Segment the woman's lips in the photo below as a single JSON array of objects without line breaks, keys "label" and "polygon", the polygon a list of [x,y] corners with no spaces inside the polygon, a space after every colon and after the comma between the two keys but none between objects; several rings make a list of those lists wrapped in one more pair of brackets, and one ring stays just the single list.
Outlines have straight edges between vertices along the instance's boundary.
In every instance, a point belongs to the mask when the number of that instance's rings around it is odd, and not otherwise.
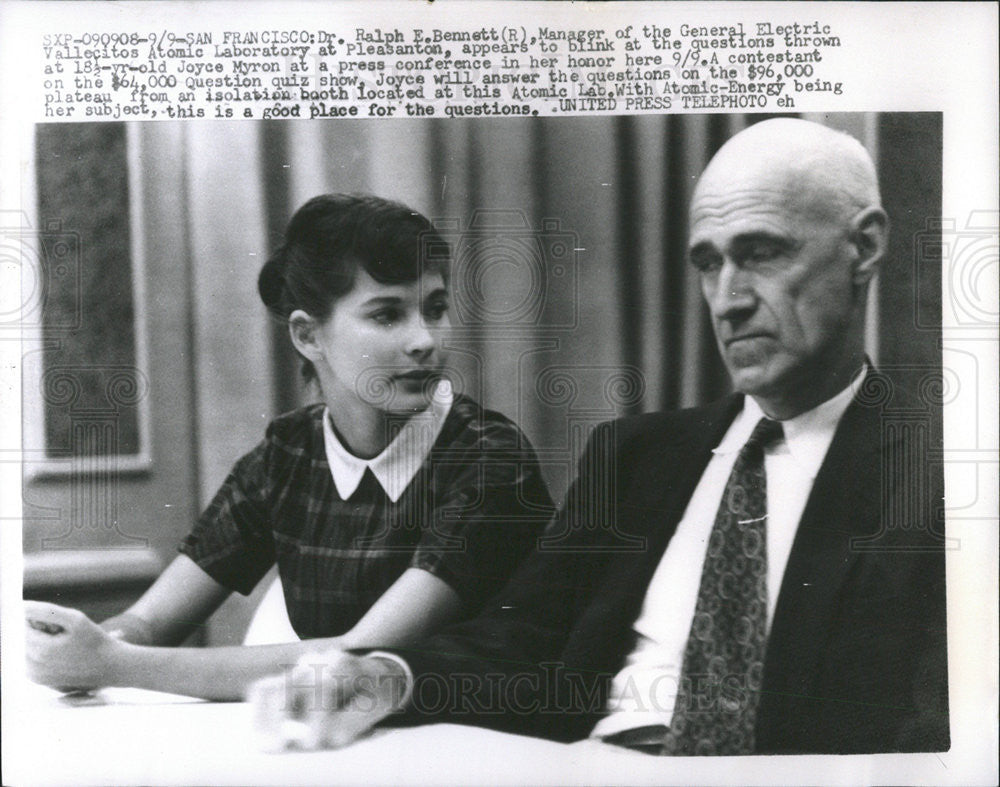
[{"label": "woman's lips", "polygon": [[394,375],[394,379],[411,383],[424,383],[432,379],[435,379],[441,376],[441,370],[437,369],[428,369],[426,370],[416,370]]}]

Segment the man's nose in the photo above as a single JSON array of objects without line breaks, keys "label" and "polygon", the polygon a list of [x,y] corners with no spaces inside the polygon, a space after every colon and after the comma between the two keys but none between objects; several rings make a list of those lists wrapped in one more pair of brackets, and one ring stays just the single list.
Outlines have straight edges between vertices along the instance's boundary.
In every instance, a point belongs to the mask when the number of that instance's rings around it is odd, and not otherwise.
[{"label": "man's nose", "polygon": [[750,273],[730,259],[726,259],[719,270],[709,303],[713,316],[718,319],[732,319],[740,316],[744,316],[755,308],[757,300]]}]

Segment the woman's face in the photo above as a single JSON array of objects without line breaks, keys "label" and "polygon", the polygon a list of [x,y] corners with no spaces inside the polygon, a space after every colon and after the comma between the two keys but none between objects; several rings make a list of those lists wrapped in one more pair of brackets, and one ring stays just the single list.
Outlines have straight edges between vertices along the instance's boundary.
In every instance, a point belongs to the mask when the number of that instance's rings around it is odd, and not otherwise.
[{"label": "woman's face", "polygon": [[337,300],[329,318],[317,326],[314,339],[321,358],[313,361],[326,400],[348,412],[358,406],[393,413],[417,412],[426,408],[444,369],[445,359],[441,349],[443,334],[450,326],[447,289],[440,273],[428,272],[415,282],[400,284],[381,284],[359,269],[352,289]]}]

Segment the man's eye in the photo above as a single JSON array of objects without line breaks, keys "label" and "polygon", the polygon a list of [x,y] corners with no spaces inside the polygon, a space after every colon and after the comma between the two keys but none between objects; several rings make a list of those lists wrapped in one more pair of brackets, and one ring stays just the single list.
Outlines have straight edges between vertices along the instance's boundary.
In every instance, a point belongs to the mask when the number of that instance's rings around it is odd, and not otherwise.
[{"label": "man's eye", "polygon": [[691,258],[691,263],[695,269],[702,273],[710,273],[718,270],[721,266],[721,257],[714,255],[698,255]]},{"label": "man's eye", "polygon": [[782,252],[777,244],[765,242],[757,242],[749,245],[743,252],[743,259],[748,262],[766,262],[776,258]]}]

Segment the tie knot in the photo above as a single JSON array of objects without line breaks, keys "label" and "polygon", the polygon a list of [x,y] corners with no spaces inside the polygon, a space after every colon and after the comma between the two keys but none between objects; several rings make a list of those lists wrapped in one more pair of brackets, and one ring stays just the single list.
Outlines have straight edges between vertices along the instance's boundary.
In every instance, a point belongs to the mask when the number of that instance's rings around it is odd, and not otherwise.
[{"label": "tie knot", "polygon": [[772,419],[764,417],[758,422],[746,443],[746,447],[755,446],[765,449],[771,444],[781,440],[783,437],[783,428],[781,423]]}]

